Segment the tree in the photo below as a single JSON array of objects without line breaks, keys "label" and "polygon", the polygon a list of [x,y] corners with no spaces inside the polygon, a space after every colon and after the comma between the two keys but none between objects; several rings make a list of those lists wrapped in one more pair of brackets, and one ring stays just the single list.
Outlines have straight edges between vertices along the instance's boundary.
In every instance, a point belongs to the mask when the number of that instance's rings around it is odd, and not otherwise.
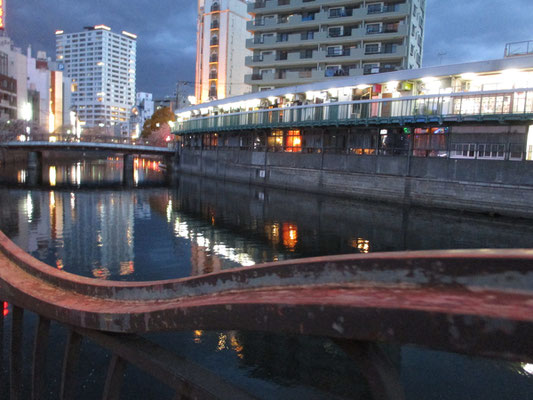
[{"label": "tree", "polygon": [[169,128],[169,122],[173,122],[176,121],[176,116],[169,107],[163,107],[156,110],[152,116],[152,117],[145,121],[141,135],[143,138],[147,138],[152,135],[153,132],[158,131],[165,126]]}]

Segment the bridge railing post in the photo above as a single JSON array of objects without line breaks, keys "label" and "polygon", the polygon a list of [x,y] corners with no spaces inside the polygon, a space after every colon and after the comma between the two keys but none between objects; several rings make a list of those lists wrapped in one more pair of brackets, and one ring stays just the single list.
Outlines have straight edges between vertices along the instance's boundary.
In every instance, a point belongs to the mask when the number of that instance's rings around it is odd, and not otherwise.
[{"label": "bridge railing post", "polygon": [[13,305],[12,314],[11,339],[10,354],[10,399],[13,400],[22,399],[22,355],[23,333],[23,317],[24,313],[23,309]]},{"label": "bridge railing post", "polygon": [[69,330],[67,341],[65,348],[65,353],[63,362],[61,383],[60,396],[60,400],[68,400],[75,399],[76,383],[76,379],[79,356],[81,348],[82,336],[73,330]]},{"label": "bridge railing post", "polygon": [[49,320],[39,315],[39,318],[35,333],[33,354],[32,377],[32,400],[38,400],[43,398],[44,388],[44,382],[46,362],[46,353],[48,345],[48,341],[50,325],[50,320]]}]

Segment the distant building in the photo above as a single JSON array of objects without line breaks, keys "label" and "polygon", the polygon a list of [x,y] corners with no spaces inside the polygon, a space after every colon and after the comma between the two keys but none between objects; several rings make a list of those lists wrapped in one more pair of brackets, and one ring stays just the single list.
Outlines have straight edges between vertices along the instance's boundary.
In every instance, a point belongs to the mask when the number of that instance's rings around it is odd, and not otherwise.
[{"label": "distant building", "polygon": [[421,67],[422,63],[425,13],[425,0],[413,0],[374,2],[359,0],[332,1],[328,0],[257,0],[248,4],[248,11],[253,17],[247,27],[253,37],[246,42],[246,46],[252,53],[246,60],[246,65],[254,70],[244,81],[252,86],[254,92],[288,86],[322,81],[342,76],[358,76]]},{"label": "distant building", "polygon": [[[22,119],[24,118],[27,101],[27,61],[26,57],[22,52],[20,48],[15,47],[14,42],[3,33],[0,37],[0,73],[12,83],[8,84],[11,88],[4,93],[8,96],[7,103],[5,99],[2,103],[2,112],[4,120],[8,116],[14,119]],[[12,86],[16,83],[15,88]]]},{"label": "distant building", "polygon": [[132,107],[130,117],[128,123],[122,125],[122,135],[136,138],[140,136],[145,121],[152,117],[154,110],[154,103],[152,93],[138,92],[136,95],[136,104]]},{"label": "distant building", "polygon": [[131,109],[135,103],[136,67],[136,35],[123,31],[119,33],[111,32],[110,28],[104,25],[99,25],[92,27],[86,27],[85,31],[66,34],[60,30],[56,32],[56,58],[60,68],[64,68],[65,74],[73,80],[72,106],[74,111],[83,125],[87,127],[106,127],[106,132],[113,132],[114,128],[107,131],[107,127],[112,127],[128,121]]},{"label": "distant building", "polygon": [[251,53],[245,48],[245,41],[249,34],[246,30],[246,23],[249,17],[246,11],[246,0],[198,0],[197,52],[196,61],[196,86],[195,95],[197,103],[239,95],[249,92],[249,88],[244,81],[244,76],[249,73],[249,69],[245,66],[245,56]]},{"label": "distant building", "polygon": [[64,76],[63,72],[58,70],[56,63],[52,62],[46,57],[46,53],[42,51],[37,52],[37,58],[33,58],[31,54],[31,48],[28,48],[27,55],[27,79],[28,101],[31,106],[31,116],[30,120],[37,124],[46,132],[52,133],[56,132],[61,133],[72,133],[75,129],[75,122],[71,121],[70,109],[71,107],[71,80]]}]

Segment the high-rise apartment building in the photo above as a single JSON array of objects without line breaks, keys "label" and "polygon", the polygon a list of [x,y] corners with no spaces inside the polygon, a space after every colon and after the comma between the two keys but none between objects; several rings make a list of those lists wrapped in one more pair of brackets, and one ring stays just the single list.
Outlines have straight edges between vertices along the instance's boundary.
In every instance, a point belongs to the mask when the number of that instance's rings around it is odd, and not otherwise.
[{"label": "high-rise apartment building", "polygon": [[246,25],[253,37],[247,40],[246,47],[254,53],[246,59],[246,64],[254,72],[245,79],[255,92],[280,87],[315,82],[340,76],[354,76],[421,67],[424,32],[425,10],[425,0],[387,0],[379,1],[357,0],[257,0],[248,4],[248,11],[254,18]]},{"label": "high-rise apartment building", "polygon": [[123,31],[119,33],[112,32],[110,28],[104,25],[99,25],[92,27],[86,27],[85,31],[67,34],[60,30],[56,32],[56,59],[64,68],[65,74],[73,80],[72,107],[82,125],[88,127],[103,127],[113,126],[127,121],[135,101],[136,73],[136,35]]},{"label": "high-rise apartment building", "polygon": [[246,0],[198,0],[197,54],[196,61],[196,81],[195,96],[198,103],[244,94],[250,90],[243,77],[251,72],[245,65],[245,56],[251,53],[245,48],[246,38],[251,36],[246,29],[246,25],[248,18]]}]

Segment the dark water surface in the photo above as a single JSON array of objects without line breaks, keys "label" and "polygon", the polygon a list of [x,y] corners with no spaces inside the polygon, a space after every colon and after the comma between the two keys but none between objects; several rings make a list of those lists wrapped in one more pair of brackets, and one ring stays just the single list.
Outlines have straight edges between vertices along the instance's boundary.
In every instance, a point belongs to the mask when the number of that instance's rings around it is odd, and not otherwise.
[{"label": "dark water surface", "polygon": [[[270,261],[322,255],[407,250],[474,248],[533,248],[533,226],[529,220],[511,219],[350,200],[253,187],[185,176],[168,179],[154,160],[137,160],[134,181],[122,184],[122,163],[114,158],[104,161],[74,161],[55,164],[46,163],[37,177],[22,166],[0,167],[0,229],[26,251],[55,268],[97,279],[140,281],[187,277]],[[371,399],[368,388],[359,368],[328,339],[243,332],[197,332],[150,335],[152,339],[182,356],[200,363],[260,397],[270,399],[328,399],[332,398]],[[386,345],[386,349],[399,369],[408,399],[533,399],[533,377],[530,365],[494,361],[404,346]],[[80,373],[80,400],[100,397],[109,357],[106,352],[86,342]],[[170,398],[167,389],[130,367],[125,381],[123,398]],[[48,391],[51,399],[56,397],[65,333],[56,327],[49,351]],[[35,321],[28,316],[28,333]],[[32,334],[25,337],[30,349]]]}]

